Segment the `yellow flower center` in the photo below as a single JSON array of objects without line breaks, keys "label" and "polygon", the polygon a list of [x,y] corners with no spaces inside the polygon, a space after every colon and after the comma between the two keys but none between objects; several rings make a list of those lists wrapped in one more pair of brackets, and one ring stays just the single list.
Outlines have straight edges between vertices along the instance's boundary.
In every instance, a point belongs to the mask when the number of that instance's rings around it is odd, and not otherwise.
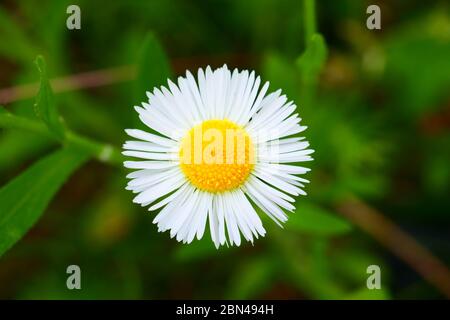
[{"label": "yellow flower center", "polygon": [[208,120],[192,128],[185,136],[182,140],[180,151],[180,165],[183,172],[187,178],[193,185],[202,190],[215,193],[222,192],[234,189],[238,187],[244,183],[254,167],[254,147],[250,138],[246,131],[241,127],[231,121],[226,120]]}]

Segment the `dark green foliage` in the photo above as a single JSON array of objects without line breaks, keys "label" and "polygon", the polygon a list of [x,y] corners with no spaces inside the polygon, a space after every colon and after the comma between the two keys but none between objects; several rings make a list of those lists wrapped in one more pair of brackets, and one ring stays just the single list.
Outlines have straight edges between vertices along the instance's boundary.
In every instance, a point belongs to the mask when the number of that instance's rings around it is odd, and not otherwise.
[{"label": "dark green foliage", "polygon": [[143,42],[137,65],[137,78],[135,82],[136,86],[135,90],[136,98],[136,103],[138,104],[143,101],[147,101],[148,99],[146,95],[147,90],[151,92],[153,87],[159,87],[162,85],[167,85],[167,80],[172,77],[172,72],[170,63],[162,47],[153,33],[148,33]]},{"label": "dark green foliage", "polygon": [[[387,250],[341,215],[338,207],[350,195],[361,199],[400,225],[447,265],[450,260],[450,241],[448,232],[450,205],[450,130],[450,30],[449,5],[444,1],[424,5],[421,1],[384,1],[382,9],[382,31],[368,31],[365,26],[365,3],[352,0],[316,2],[317,19],[305,30],[303,2],[295,0],[143,1],[113,1],[106,5],[86,0],[76,1],[82,12],[82,30],[68,31],[65,25],[67,1],[5,1],[0,10],[0,89],[36,82],[36,113],[31,99],[14,99],[0,107],[0,292],[0,298],[63,299],[134,298],[316,298],[333,299],[443,298],[442,294],[427,283],[408,265],[401,263]],[[132,203],[132,195],[125,191],[125,171],[107,164],[120,165],[121,159],[101,158],[111,145],[117,152],[125,138],[123,130],[139,123],[133,107],[147,100],[146,93],[189,70],[194,74],[199,67],[223,65],[254,70],[270,83],[270,92],[280,88],[297,106],[302,122],[309,127],[305,134],[315,152],[308,179],[307,196],[296,199],[296,209],[282,230],[261,213],[267,236],[251,244],[216,250],[207,231],[203,239],[184,246],[158,231],[152,222],[155,215]],[[127,72],[107,85],[61,92],[61,86],[50,86],[54,78],[125,66],[136,73],[133,80]],[[66,266],[79,263],[83,271],[83,291],[69,291],[65,288]],[[383,289],[377,292],[366,289],[367,265],[381,265]],[[82,165],[93,156],[107,163],[92,161]],[[309,39],[304,38],[305,31],[314,35]]]}]

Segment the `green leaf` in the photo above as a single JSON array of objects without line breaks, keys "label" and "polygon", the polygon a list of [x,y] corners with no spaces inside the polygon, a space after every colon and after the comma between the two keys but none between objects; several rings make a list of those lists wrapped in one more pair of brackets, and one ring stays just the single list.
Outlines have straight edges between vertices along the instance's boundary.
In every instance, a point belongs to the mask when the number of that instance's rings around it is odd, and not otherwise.
[{"label": "green leaf", "polygon": [[38,56],[35,61],[37,67],[40,74],[40,86],[39,91],[36,98],[35,108],[35,112],[38,118],[39,118],[46,124],[49,129],[58,139],[63,140],[65,133],[65,129],[61,121],[56,105],[54,97],[48,78],[46,66],[45,62],[42,56]]},{"label": "green leaf", "polygon": [[310,39],[306,49],[301,56],[297,59],[296,64],[300,72],[302,80],[306,83],[310,83],[316,81],[326,61],[327,57],[327,49],[325,41],[322,35],[316,33]]},{"label": "green leaf", "polygon": [[34,224],[43,213],[52,198],[70,175],[73,172],[88,159],[87,154],[77,149],[71,148],[65,148],[57,151],[38,161],[20,175],[8,183],[0,189],[0,256],[17,242]]},{"label": "green leaf", "polygon": [[138,61],[137,78],[135,82],[135,86],[136,102],[147,101],[146,92],[151,90],[155,87],[166,84],[168,78],[172,77],[172,71],[169,60],[163,48],[153,33],[149,32],[147,35],[142,47]]},{"label": "green leaf", "polygon": [[[30,159],[35,159],[36,156],[42,155],[43,151],[48,149],[52,146],[54,146],[54,142],[43,136],[23,130],[5,130],[0,136],[0,150],[8,150],[8,152],[0,152],[0,174],[8,170],[16,170],[22,166],[26,161],[30,161]],[[0,117],[2,113],[1,108],[0,109]],[[2,122],[1,118],[0,123]]]},{"label": "green leaf", "polygon": [[344,234],[350,231],[352,227],[350,223],[334,214],[324,209],[309,203],[302,203],[297,205],[296,213],[290,215],[289,219],[286,225],[287,229],[324,236],[331,236]]}]

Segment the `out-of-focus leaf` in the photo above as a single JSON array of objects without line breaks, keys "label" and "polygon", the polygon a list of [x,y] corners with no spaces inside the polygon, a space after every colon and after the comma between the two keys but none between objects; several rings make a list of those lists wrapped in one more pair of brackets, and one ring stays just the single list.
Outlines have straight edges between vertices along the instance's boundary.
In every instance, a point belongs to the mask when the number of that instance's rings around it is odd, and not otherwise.
[{"label": "out-of-focus leaf", "polygon": [[362,288],[351,293],[346,296],[345,296],[341,299],[348,300],[385,300],[390,299],[390,295],[388,291],[382,288],[383,289],[373,289],[371,290],[365,287]]},{"label": "out-of-focus leaf", "polygon": [[169,60],[163,48],[153,33],[149,32],[142,46],[141,52],[138,61],[136,85],[136,102],[147,101],[146,92],[151,90],[166,83],[167,79],[172,76],[172,72]]},{"label": "out-of-focus leaf", "polygon": [[273,280],[273,272],[275,271],[273,262],[269,258],[265,257],[266,258],[257,258],[244,265],[236,274],[235,278],[231,281],[231,285],[228,294],[227,298],[232,299],[242,299],[257,298],[259,294],[263,293],[265,289],[267,289]]},{"label": "out-of-focus leaf", "polygon": [[448,100],[448,89],[450,85],[450,20],[448,16],[448,10],[434,10],[421,18],[410,21],[391,34],[386,40],[386,58],[385,75],[382,83],[386,86],[386,90],[390,93],[392,100],[389,106],[394,111],[398,111],[405,120],[415,120],[427,113],[434,112],[445,107]]},{"label": "out-of-focus leaf", "polygon": [[312,234],[327,236],[340,235],[349,232],[352,228],[351,224],[345,220],[339,217],[331,212],[309,203],[301,203],[297,205],[296,213],[290,215],[288,222],[286,224],[286,228],[289,229]]},{"label": "out-of-focus leaf", "polygon": [[319,34],[314,34],[309,41],[306,49],[302,55],[297,59],[296,64],[300,72],[302,80],[306,83],[310,83],[316,80],[325,63],[327,56],[327,48],[323,36]]},{"label": "out-of-focus leaf", "polygon": [[262,73],[264,78],[271,81],[270,82],[272,90],[282,88],[283,92],[291,99],[297,96],[298,86],[298,75],[292,65],[291,61],[280,55],[275,53],[268,53],[264,58],[262,65]]},{"label": "out-of-focus leaf", "polygon": [[6,57],[11,60],[20,62],[24,64],[32,60],[34,55],[35,49],[24,33],[19,25],[12,19],[8,13],[4,8],[0,7],[0,56]]},{"label": "out-of-focus leaf", "polygon": [[54,195],[70,175],[73,172],[83,163],[89,158],[86,154],[77,149],[68,148],[64,148],[40,160],[14,179],[0,189],[0,256],[20,239],[34,224],[42,214],[50,201]]},{"label": "out-of-focus leaf", "polygon": [[[99,271],[96,267],[92,268],[87,267],[93,265],[86,261],[77,262],[80,264],[82,281],[81,284],[81,290],[67,290],[66,283],[68,274],[64,272],[69,264],[70,266],[70,260],[65,260],[64,264],[60,262],[54,269],[40,273],[38,279],[29,282],[18,294],[18,299],[33,300],[55,300],[59,299],[66,300],[72,300],[117,299],[132,299],[136,296],[130,296],[126,287],[128,284],[123,283],[120,267],[111,262],[112,266],[108,270],[113,272],[102,272],[99,275]],[[85,283],[90,285],[84,285]],[[44,290],[41,288],[47,288]]]},{"label": "out-of-focus leaf", "polygon": [[59,116],[54,97],[48,78],[46,66],[45,62],[42,56],[38,56],[35,61],[37,67],[40,74],[40,86],[38,94],[36,98],[35,108],[35,112],[38,117],[46,124],[51,132],[57,137],[62,140],[64,137],[64,133],[65,131]]},{"label": "out-of-focus leaf", "polygon": [[235,247],[229,248],[228,249],[224,248],[216,249],[210,238],[205,235],[201,240],[194,240],[191,244],[187,245],[183,245],[179,247],[175,253],[175,258],[181,261],[188,261],[201,259],[216,255],[218,254],[219,250],[223,253],[223,250],[228,251]]},{"label": "out-of-focus leaf", "polygon": [[107,192],[107,196],[99,200],[99,204],[93,207],[87,218],[85,230],[86,234],[86,242],[90,243],[93,248],[101,248],[113,245],[123,240],[129,233],[134,222],[133,219],[134,217],[123,199],[121,194],[113,191],[121,191],[121,189],[118,189]]},{"label": "out-of-focus leaf", "polygon": [[[323,184],[312,184],[309,189],[311,193],[315,193],[313,189],[316,188],[321,197],[335,197],[344,192],[351,192],[363,196],[373,197],[382,195],[387,192],[387,160],[393,149],[393,142],[387,138],[387,127],[380,124],[379,118],[375,117],[363,112],[365,100],[346,94],[332,94],[321,92],[321,96],[316,96],[313,108],[302,108],[304,118],[308,125],[307,136],[311,144],[317,152],[314,155],[314,160],[311,164],[314,173],[317,167],[334,173],[334,178]],[[327,131],[333,134],[322,134]],[[327,190],[328,186],[332,188]]]},{"label": "out-of-focus leaf", "polygon": [[363,248],[355,248],[355,244],[352,246],[345,247],[340,250],[333,251],[330,258],[333,262],[334,274],[339,279],[346,279],[346,283],[358,286],[363,283],[365,283],[369,275],[367,272],[367,267],[374,264],[379,266],[383,269],[382,278],[384,282],[390,277],[389,268],[385,266],[381,258],[375,255],[374,251],[369,251]]},{"label": "out-of-focus leaf", "polygon": [[436,196],[445,196],[450,188],[450,166],[448,165],[450,162],[450,149],[441,147],[450,145],[450,134],[447,134],[440,137],[434,137],[426,142],[426,150],[423,151],[426,155],[423,167],[423,174],[424,187],[430,194],[434,194]]}]

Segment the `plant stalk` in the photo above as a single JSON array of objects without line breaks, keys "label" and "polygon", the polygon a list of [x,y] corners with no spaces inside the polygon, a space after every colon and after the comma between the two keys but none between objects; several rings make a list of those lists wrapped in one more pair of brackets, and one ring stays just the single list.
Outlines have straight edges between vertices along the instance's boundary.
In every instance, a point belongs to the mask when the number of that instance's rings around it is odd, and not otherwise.
[{"label": "plant stalk", "polygon": [[304,37],[305,44],[305,48],[307,46],[312,37],[316,32],[316,19],[315,0],[303,0],[304,18],[305,39]]},{"label": "plant stalk", "polygon": [[34,120],[14,115],[5,111],[0,113],[0,128],[19,129],[39,134],[61,143],[74,146],[88,152],[96,159],[102,162],[121,167],[124,159],[119,150],[114,146],[91,139],[75,133],[71,131],[66,132],[66,136],[64,141],[58,140],[48,129],[45,124]]}]

